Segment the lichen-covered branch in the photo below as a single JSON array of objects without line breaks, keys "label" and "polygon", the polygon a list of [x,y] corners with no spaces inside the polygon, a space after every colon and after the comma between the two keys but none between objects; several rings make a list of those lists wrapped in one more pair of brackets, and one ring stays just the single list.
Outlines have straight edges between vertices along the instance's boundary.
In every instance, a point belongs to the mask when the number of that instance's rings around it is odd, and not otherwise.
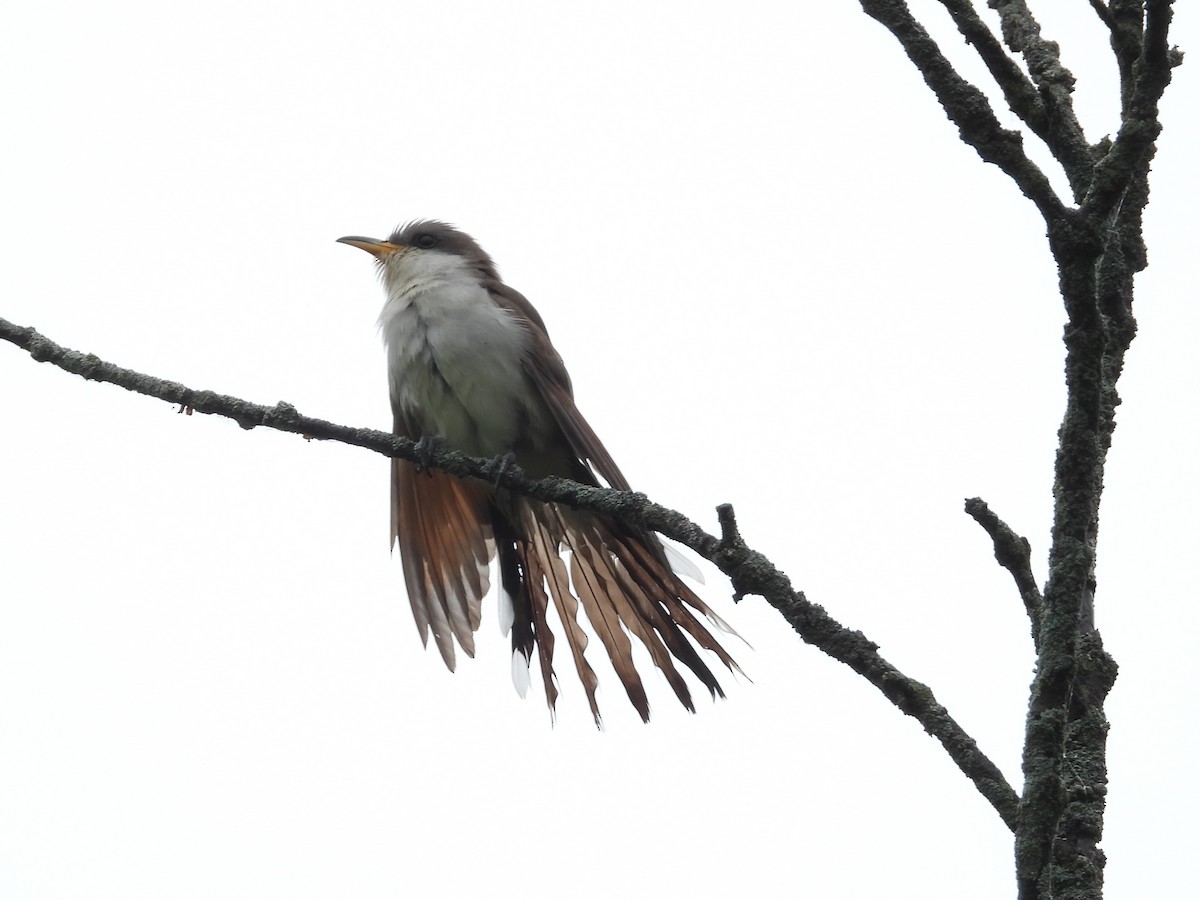
[{"label": "lichen-covered branch", "polygon": [[1141,51],[1144,17],[1144,0],[1111,0],[1108,7],[1110,34],[1110,43],[1116,58],[1120,80],[1122,119],[1127,114],[1134,90],[1134,66]]},{"label": "lichen-covered branch", "polygon": [[983,160],[996,165],[1012,178],[1024,195],[1032,201],[1049,223],[1061,218],[1064,208],[1045,175],[1025,154],[1021,133],[1002,128],[984,93],[960,76],[925,29],[917,22],[903,0],[859,0],[863,10],[892,32],[939,101],[949,118],[958,128],[962,140],[973,148]]},{"label": "lichen-covered branch", "polygon": [[424,448],[419,454],[412,440],[370,429],[347,427],[302,415],[288,403],[266,406],[142,374],[60,346],[33,330],[0,319],[0,337],[25,349],[38,361],[46,362],[90,380],[107,382],[202,413],[232,418],[245,428],[262,426],[318,439],[333,440],[438,468],[458,477],[477,477],[494,481],[517,493],[611,515],[667,535],[714,563],[731,581],[737,598],[753,593],[761,595],[784,616],[801,638],[865,677],[905,714],[915,717],[929,734],[938,739],[959,768],[968,776],[1009,827],[1016,829],[1018,797],[995,765],[937,701],[930,688],[899,671],[879,654],[877,646],[860,633],[846,628],[792,587],[789,579],[765,557],[745,544],[737,530],[731,506],[719,508],[722,537],[716,538],[678,512],[651,502],[644,494],[598,488],[559,478],[527,479],[515,464],[497,474],[491,461],[469,457],[445,447]]},{"label": "lichen-covered branch", "polygon": [[[1139,30],[1138,55],[1132,63],[1130,78],[1123,104],[1122,122],[1115,139],[1102,159],[1096,165],[1092,183],[1082,206],[1096,222],[1106,221],[1114,208],[1123,201],[1126,192],[1139,171],[1148,171],[1161,126],[1158,117],[1158,104],[1171,78],[1172,69],[1182,63],[1182,53],[1169,47],[1167,34],[1172,16],[1171,2],[1147,0],[1144,27]],[[1131,23],[1123,24],[1127,45],[1130,39]]]},{"label": "lichen-covered branch", "polygon": [[1047,115],[1047,133],[1039,135],[1062,166],[1077,202],[1081,200],[1090,182],[1094,156],[1076,115],[1072,98],[1075,82],[1074,75],[1062,64],[1057,43],[1042,38],[1041,29],[1024,0],[992,0],[991,4],[999,14],[1004,42],[1013,52],[1021,55],[1044,103]]},{"label": "lichen-covered branch", "polygon": [[1115,24],[1110,11],[1104,0],[1089,0],[1090,4],[1102,22],[1111,30],[1115,28]]},{"label": "lichen-covered branch", "polygon": [[985,531],[993,541],[994,553],[997,562],[1009,572],[1017,586],[1031,624],[1031,629],[1035,650],[1040,643],[1040,635],[1043,599],[1031,567],[1031,554],[1029,541],[1016,533],[994,513],[981,498],[972,498],[965,501],[965,510]]},{"label": "lichen-covered branch", "polygon": [[1009,107],[1062,163],[1076,200],[1081,200],[1093,160],[1092,153],[1076,117],[1070,95],[1073,88],[1073,79],[1059,61],[1055,44],[1041,40],[1036,22],[1022,17],[1021,12],[1028,12],[1023,2],[993,4],[1000,10],[1004,42],[1024,57],[1032,79],[1021,68],[977,13],[971,0],[941,0],[964,38],[974,47],[1003,94]]},{"label": "lichen-covered branch", "polygon": [[1049,125],[1046,109],[1033,83],[977,13],[971,0],[941,0],[961,34],[974,48],[1001,90],[1011,110],[1043,141],[1049,141]]}]

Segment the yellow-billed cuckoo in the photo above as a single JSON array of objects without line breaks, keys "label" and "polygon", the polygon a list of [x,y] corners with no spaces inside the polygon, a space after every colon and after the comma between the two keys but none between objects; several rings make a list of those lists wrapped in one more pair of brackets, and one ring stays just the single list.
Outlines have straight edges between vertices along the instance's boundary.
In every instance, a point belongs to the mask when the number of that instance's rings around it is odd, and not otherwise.
[{"label": "yellow-billed cuckoo", "polygon": [[[412,610],[424,644],[431,630],[447,667],[455,669],[455,640],[472,657],[492,558],[499,557],[503,627],[512,631],[514,681],[523,695],[529,683],[529,667],[536,652],[551,715],[558,695],[553,666],[554,636],[550,627],[552,606],[598,725],[597,676],[585,656],[588,639],[576,617],[581,604],[637,712],[648,721],[649,703],[631,653],[630,634],[643,644],[687,710],[695,711],[688,687],[674,660],[693,672],[714,697],[723,691],[696,647],[711,651],[731,670],[737,666],[692,611],[699,612],[725,631],[727,627],[672,570],[655,535],[596,513],[518,496],[480,480],[466,481],[401,460],[392,460],[391,537],[399,545]],[[491,259],[470,236],[440,221],[415,221],[398,229],[387,239],[339,238],[374,255],[388,296],[378,322],[386,345],[395,434],[437,441],[476,457],[511,458],[532,477],[559,476],[629,491],[628,483],[575,404],[570,379],[540,316],[525,297],[502,282]]]}]

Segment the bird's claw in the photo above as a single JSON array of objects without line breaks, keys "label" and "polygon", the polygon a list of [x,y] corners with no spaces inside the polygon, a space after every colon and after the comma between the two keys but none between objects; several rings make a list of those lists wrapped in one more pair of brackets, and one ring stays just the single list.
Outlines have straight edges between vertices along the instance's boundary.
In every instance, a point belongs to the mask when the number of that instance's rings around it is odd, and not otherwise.
[{"label": "bird's claw", "polygon": [[418,473],[423,473],[429,470],[434,464],[437,451],[446,445],[444,441],[440,436],[422,436],[417,442],[414,449],[417,458],[416,462]]},{"label": "bird's claw", "polygon": [[492,482],[494,487],[498,487],[500,479],[506,474],[513,465],[516,458],[514,452],[510,450],[505,453],[497,455],[488,463],[487,470],[487,474]]}]

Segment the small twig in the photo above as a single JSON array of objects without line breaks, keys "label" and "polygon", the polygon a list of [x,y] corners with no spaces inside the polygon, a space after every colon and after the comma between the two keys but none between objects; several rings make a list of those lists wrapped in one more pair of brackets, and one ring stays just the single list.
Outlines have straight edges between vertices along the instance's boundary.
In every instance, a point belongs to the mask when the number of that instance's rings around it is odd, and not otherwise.
[{"label": "small twig", "polygon": [[[723,555],[744,559],[747,548],[738,528],[732,504],[725,503],[717,506],[716,511],[721,534],[717,552]],[[733,580],[732,585],[734,589],[733,599],[735,603],[740,602],[746,593],[737,582]]]},{"label": "small twig", "polygon": [[727,503],[717,506],[716,511],[721,531],[721,546],[723,550],[727,547],[742,546],[743,542],[737,524],[733,506]]},{"label": "small twig", "polygon": [[985,531],[993,541],[995,558],[1013,577],[1029,617],[1035,649],[1039,648],[1043,598],[1031,568],[1031,554],[1029,541],[1016,533],[994,513],[981,498],[972,498],[965,501],[965,510]]}]

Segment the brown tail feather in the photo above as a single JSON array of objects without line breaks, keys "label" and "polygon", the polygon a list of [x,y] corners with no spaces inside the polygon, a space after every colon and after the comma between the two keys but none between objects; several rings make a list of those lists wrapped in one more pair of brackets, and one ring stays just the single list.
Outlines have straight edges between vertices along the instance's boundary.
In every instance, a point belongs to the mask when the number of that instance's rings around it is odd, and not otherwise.
[{"label": "brown tail feather", "polygon": [[[547,615],[550,602],[544,587],[544,575],[537,559],[529,555],[527,546],[522,550],[526,563],[526,572],[533,576],[525,587],[533,628],[533,638],[536,645],[547,703],[553,721],[558,693],[557,678],[553,669],[554,635],[549,627]],[[525,661],[529,660],[528,653]]]},{"label": "brown tail feather", "polygon": [[[701,647],[712,650],[725,665],[736,671],[737,665],[688,608],[707,614],[709,609],[667,566],[663,552],[653,538],[601,517],[515,496],[494,511],[503,582],[514,603],[513,650],[530,662],[536,646],[551,710],[558,694],[553,682],[553,639],[546,620],[548,606],[553,602],[598,726],[600,721],[595,694],[597,679],[584,654],[589,641],[576,620],[581,604],[632,704],[644,721],[649,719],[649,702],[633,657],[630,635],[643,644],[683,705],[694,712],[691,693],[675,663],[682,662],[715,697],[724,695],[719,683],[688,637]],[[570,551],[570,583],[559,552]]]},{"label": "brown tail feather", "polygon": [[619,587],[619,580],[612,566],[612,558],[597,541],[598,535],[584,525],[568,526],[559,507],[546,507],[557,515],[563,526],[564,543],[570,552],[572,582],[590,622],[602,642],[631,702],[645,721],[649,720],[649,702],[631,652],[632,645],[621,623],[637,621],[628,600]]},{"label": "brown tail feather", "polygon": [[[622,569],[625,576],[627,593],[640,599],[640,608],[647,625],[653,627],[673,658],[684,664],[705,686],[712,696],[725,696],[713,674],[684,633],[692,634],[688,621],[690,614],[681,619],[672,608],[673,594],[688,590],[674,574],[660,566],[656,569],[648,569],[637,556],[635,538],[623,541],[614,538],[613,551],[622,562]],[[684,704],[690,711],[694,711],[689,695]],[[670,591],[663,587],[663,581],[672,587]]]},{"label": "brown tail feather", "polygon": [[[595,541],[589,541],[588,550],[593,556],[592,565],[605,567],[612,577],[613,587],[611,594],[620,604],[620,622],[649,652],[654,663],[663,673],[683,706],[690,711],[695,712],[690,691],[675,665],[669,648],[655,633],[655,621],[661,617],[661,613],[630,578],[625,570],[607,548],[612,545],[611,540],[605,542],[598,532]],[[648,709],[644,710],[632,695],[630,699],[642,715],[644,721],[648,719]]]},{"label": "brown tail feather", "polygon": [[[526,543],[520,540],[511,525],[509,517],[493,509],[493,514],[502,586],[513,608],[513,619],[511,624],[514,665],[522,664],[528,670],[536,651],[548,706],[553,720],[558,693],[557,681],[553,668],[554,635],[547,622],[548,599],[543,588],[544,578]],[[515,659],[519,655],[521,663]]]},{"label": "brown tail feather", "polygon": [[419,472],[411,463],[393,459],[392,482],[392,536],[400,546],[410,603],[423,644],[427,642],[430,629],[448,669],[455,670],[455,638],[468,655],[474,655],[473,635],[481,620],[481,602],[489,587],[488,565],[495,546],[486,490],[482,484],[461,481],[438,471]]},{"label": "brown tail feather", "polygon": [[675,658],[683,659],[691,649],[684,638],[670,627],[670,623],[661,610],[632,579],[624,565],[616,567],[623,591],[637,607],[628,624],[629,628],[649,650],[656,665],[667,679],[680,702],[689,712],[696,712],[690,690],[674,662]]},{"label": "brown tail feather", "polygon": [[[736,636],[735,632],[697,595],[676,576],[672,582],[665,582],[661,577],[662,566],[666,565],[661,546],[657,545],[648,549],[644,540],[625,540],[622,545],[632,550],[651,586],[659,589],[669,611],[683,616],[678,620],[681,625],[687,624],[686,628],[702,647],[715,653],[727,667],[740,673],[740,669],[732,658],[719,644],[701,622],[685,608],[684,604],[699,612],[720,629]],[[660,590],[669,583],[674,590]]]},{"label": "brown tail feather", "polygon": [[[702,648],[712,651],[729,669],[740,673],[740,669],[732,658],[700,622],[684,607],[685,603],[703,614],[711,616],[711,612],[701,599],[668,570],[670,581],[663,577],[663,565],[639,540],[626,540],[617,545],[622,548],[633,552],[631,556],[622,558],[635,574],[635,579],[662,603],[673,622],[684,629]],[[714,676],[709,671],[707,679],[693,667],[694,671],[715,695],[725,696]],[[707,672],[707,667],[698,655],[693,653],[697,663]],[[666,590],[664,584],[671,585],[672,590]]]},{"label": "brown tail feather", "polygon": [[[427,515],[421,517],[420,527],[426,551],[424,575],[431,592],[427,589],[427,607],[432,607],[439,620],[443,619],[448,623],[450,631],[469,656],[474,656],[473,631],[470,626],[468,610],[472,597],[462,579],[462,568],[453,557],[461,541],[458,534],[452,533],[453,515],[456,511],[453,495],[447,494],[442,511],[445,516],[443,524],[436,523]],[[453,644],[448,633],[435,628],[440,649],[446,647],[453,656]]]},{"label": "brown tail feather", "polygon": [[563,540],[563,535],[552,513],[548,515],[548,505],[517,497],[517,507],[523,535],[529,546],[530,558],[537,561],[530,574],[536,579],[537,569],[541,571],[553,602],[579,677],[584,686],[594,718],[599,723],[599,712],[595,694],[598,686],[598,678],[584,654],[589,640],[577,621],[579,601],[571,589],[567,568],[559,553]]}]

